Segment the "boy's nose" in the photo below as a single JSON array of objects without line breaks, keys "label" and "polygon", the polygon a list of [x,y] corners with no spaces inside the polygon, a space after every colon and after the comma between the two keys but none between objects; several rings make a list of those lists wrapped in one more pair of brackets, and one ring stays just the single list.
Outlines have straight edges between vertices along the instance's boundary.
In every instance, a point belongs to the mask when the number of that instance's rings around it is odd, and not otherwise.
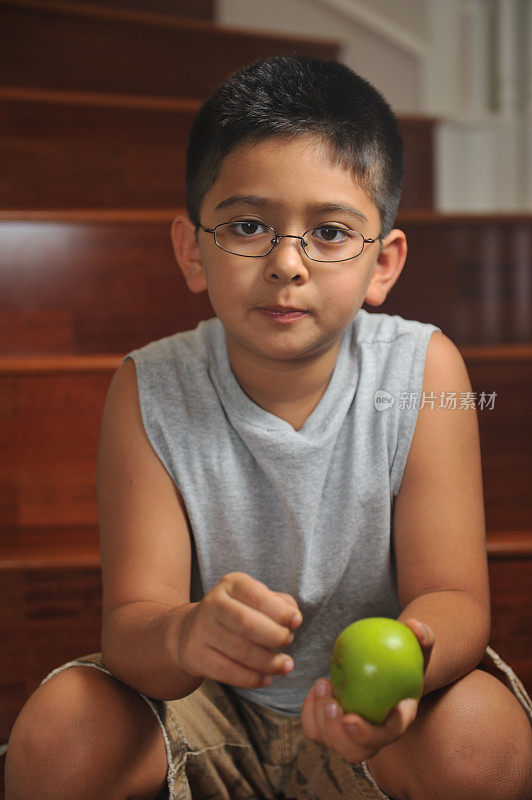
[{"label": "boy's nose", "polygon": [[296,236],[285,235],[280,237],[278,243],[270,254],[266,259],[265,274],[267,280],[288,283],[293,282],[298,284],[307,282],[309,276],[300,238]]}]

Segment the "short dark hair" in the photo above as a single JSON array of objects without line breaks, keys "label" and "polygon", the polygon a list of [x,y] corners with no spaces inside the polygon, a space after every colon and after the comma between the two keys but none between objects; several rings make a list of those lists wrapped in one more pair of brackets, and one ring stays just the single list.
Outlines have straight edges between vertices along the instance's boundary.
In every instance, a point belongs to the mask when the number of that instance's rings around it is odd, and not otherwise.
[{"label": "short dark hair", "polygon": [[191,127],[187,150],[186,173],[186,201],[188,214],[193,224],[198,226],[201,201],[218,176],[223,159],[238,145],[277,136],[291,139],[301,135],[316,135],[329,145],[334,162],[348,168],[378,208],[381,220],[381,236],[387,235],[393,226],[401,194],[403,174],[403,146],[396,119],[388,103],[370,83],[341,63],[299,55],[264,58],[234,73],[216,89],[201,107]]}]

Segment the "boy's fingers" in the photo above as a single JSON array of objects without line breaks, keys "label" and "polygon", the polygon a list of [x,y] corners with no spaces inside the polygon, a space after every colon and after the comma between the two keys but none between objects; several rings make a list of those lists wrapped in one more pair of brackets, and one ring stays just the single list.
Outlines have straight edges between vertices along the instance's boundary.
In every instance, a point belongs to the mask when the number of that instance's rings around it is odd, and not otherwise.
[{"label": "boy's fingers", "polygon": [[390,713],[384,724],[388,731],[397,738],[405,732],[415,719],[417,715],[418,703],[414,698],[409,698],[400,702]]},{"label": "boy's fingers", "polygon": [[[319,734],[321,740],[330,746],[329,741],[331,733],[331,726],[333,721],[338,722],[343,715],[343,713],[338,703],[334,697],[330,681],[325,679],[321,679],[315,684],[314,691],[314,703],[315,717]],[[330,712],[333,707],[335,711],[334,715]]]},{"label": "boy's fingers", "polygon": [[286,596],[271,590],[261,582],[244,573],[228,573],[222,580],[229,595],[239,601],[262,613],[278,624],[290,628],[296,627],[300,622],[302,617],[293,598],[288,601]]},{"label": "boy's fingers", "polygon": [[209,648],[208,658],[206,658],[200,674],[204,677],[223,683],[244,688],[258,688],[272,682],[271,676],[267,676],[260,672],[246,667],[234,661],[222,653],[212,648]]},{"label": "boy's fingers", "polygon": [[318,681],[310,690],[303,703],[301,711],[301,720],[302,730],[305,737],[313,741],[319,741],[319,732],[316,720],[315,699],[316,701],[316,688]]},{"label": "boy's fingers", "polygon": [[375,754],[383,747],[398,739],[413,721],[417,712],[418,702],[412,699],[405,700],[392,710],[383,725],[374,725],[358,715],[352,714],[344,714],[339,704],[334,698],[330,681],[321,678],[314,686],[304,702],[301,714],[303,732],[307,738],[323,743],[337,752],[349,762],[356,763]]},{"label": "boy's fingers", "polygon": [[302,623],[303,617],[299,609],[297,602],[291,595],[284,593],[277,593],[279,597],[280,597],[287,601],[294,609],[296,613],[295,617],[292,618],[292,622],[291,627],[293,628],[297,627]]},{"label": "boy's fingers", "polygon": [[404,624],[412,630],[418,640],[423,651],[424,659],[424,668],[427,669],[428,664],[435,642],[435,631],[428,625],[415,618],[411,618],[404,621]]},{"label": "boy's fingers", "polygon": [[[366,744],[364,734],[358,726],[354,736],[352,730],[344,724],[345,716],[343,711],[339,704],[334,698],[331,692],[326,692],[324,697],[317,700],[315,704],[315,714],[318,731],[318,741],[322,742],[328,747],[336,751],[342,758],[351,763],[358,763],[364,759],[373,755],[377,748],[371,744]],[[366,721],[360,720],[361,724]]]},{"label": "boy's fingers", "polygon": [[291,644],[294,635],[289,628],[278,623],[262,612],[234,598],[228,594],[224,602],[215,609],[215,620],[224,627],[243,638],[257,645],[277,650],[286,647]]},{"label": "boy's fingers", "polygon": [[405,623],[415,634],[422,648],[432,648],[435,642],[435,634],[432,628],[428,625],[414,618],[406,620]]},{"label": "boy's fingers", "polygon": [[418,704],[414,699],[407,699],[400,702],[390,713],[382,725],[374,725],[358,715],[348,714],[344,719],[345,728],[359,744],[371,750],[375,751],[393,742],[403,734],[416,717]]},{"label": "boy's fingers", "polygon": [[297,609],[298,608],[297,603],[295,599],[292,595],[282,592],[275,592],[276,595],[284,600]]},{"label": "boy's fingers", "polygon": [[220,635],[212,635],[206,643],[211,647],[224,654],[232,660],[248,668],[267,674],[288,674],[294,668],[294,663],[291,657],[283,653],[273,651],[259,644],[255,644],[230,630],[224,626],[217,630]]}]

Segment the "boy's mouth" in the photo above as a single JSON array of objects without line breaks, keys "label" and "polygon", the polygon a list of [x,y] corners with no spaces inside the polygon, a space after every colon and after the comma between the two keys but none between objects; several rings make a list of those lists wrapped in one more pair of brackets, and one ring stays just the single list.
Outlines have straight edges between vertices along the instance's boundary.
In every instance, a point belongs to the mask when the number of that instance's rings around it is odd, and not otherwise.
[{"label": "boy's mouth", "polygon": [[306,316],[308,312],[305,310],[293,307],[276,305],[272,306],[259,307],[259,311],[269,318],[281,322],[291,322]]}]

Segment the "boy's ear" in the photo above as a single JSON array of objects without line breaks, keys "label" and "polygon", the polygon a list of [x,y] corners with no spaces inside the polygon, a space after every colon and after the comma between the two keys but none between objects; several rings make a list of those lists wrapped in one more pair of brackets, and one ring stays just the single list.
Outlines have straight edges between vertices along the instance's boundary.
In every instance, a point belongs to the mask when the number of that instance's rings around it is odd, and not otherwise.
[{"label": "boy's ear", "polygon": [[374,271],[365,295],[365,302],[374,307],[382,304],[401,273],[406,259],[407,251],[407,245],[405,233],[398,229],[393,229],[382,241],[381,248]]},{"label": "boy's ear", "polygon": [[184,277],[188,287],[192,292],[197,293],[204,291],[207,287],[200,253],[195,228],[186,215],[180,215],[175,218],[172,224],[171,233],[172,245],[177,262]]}]

